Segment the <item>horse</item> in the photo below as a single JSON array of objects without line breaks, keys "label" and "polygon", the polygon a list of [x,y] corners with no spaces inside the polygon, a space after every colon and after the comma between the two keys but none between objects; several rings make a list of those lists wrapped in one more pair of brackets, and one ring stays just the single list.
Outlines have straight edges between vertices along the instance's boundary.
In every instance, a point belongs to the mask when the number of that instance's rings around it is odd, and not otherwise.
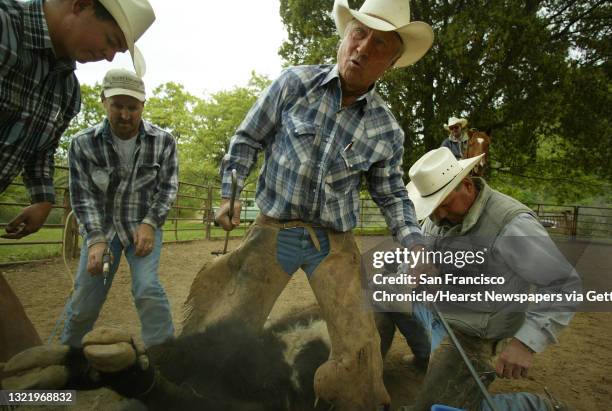
[{"label": "horse", "polygon": [[481,154],[485,155],[473,169],[471,175],[479,177],[483,177],[487,169],[489,153],[489,148],[491,140],[489,133],[474,129],[470,129],[468,132],[467,148],[464,153],[463,158],[465,159],[475,157]]}]

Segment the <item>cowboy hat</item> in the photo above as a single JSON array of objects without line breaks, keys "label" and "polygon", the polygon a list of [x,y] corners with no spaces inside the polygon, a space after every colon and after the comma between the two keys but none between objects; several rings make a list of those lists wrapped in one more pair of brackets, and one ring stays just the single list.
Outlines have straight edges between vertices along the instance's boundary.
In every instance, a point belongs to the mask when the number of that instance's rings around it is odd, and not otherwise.
[{"label": "cowboy hat", "polygon": [[356,19],[368,27],[381,31],[396,31],[403,42],[403,52],[393,67],[402,67],[413,64],[423,57],[432,45],[434,37],[433,31],[430,25],[421,21],[410,22],[410,9],[408,0],[366,0],[358,11],[350,9],[347,0],[335,0],[333,11],[333,16],[339,36],[343,37],[347,25],[352,19]]},{"label": "cowboy hat", "polygon": [[448,123],[443,125],[444,129],[449,130],[450,127],[456,124],[460,123],[461,127],[464,128],[468,123],[467,119],[462,118],[450,117],[449,116]]},{"label": "cowboy hat", "polygon": [[414,205],[416,216],[419,221],[430,215],[448,195],[477,164],[484,154],[464,160],[457,160],[450,150],[446,146],[429,151],[413,164],[409,171],[410,182],[406,187],[410,198]]},{"label": "cowboy hat", "polygon": [[124,35],[134,66],[137,75],[140,77],[144,76],[146,69],[146,64],[143,56],[139,49],[134,44],[151,25],[155,19],[155,15],[151,6],[147,0],[99,0],[106,10],[111,14]]}]

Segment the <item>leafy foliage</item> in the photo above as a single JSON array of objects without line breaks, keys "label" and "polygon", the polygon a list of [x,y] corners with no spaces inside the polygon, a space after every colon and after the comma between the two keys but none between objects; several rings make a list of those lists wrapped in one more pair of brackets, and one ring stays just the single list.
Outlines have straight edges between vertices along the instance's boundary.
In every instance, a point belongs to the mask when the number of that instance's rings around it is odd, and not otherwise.
[{"label": "leafy foliage", "polygon": [[[609,2],[593,0],[527,0],[521,1],[497,0],[411,0],[412,19],[431,23],[436,37],[433,47],[423,59],[413,66],[388,72],[377,84],[378,91],[385,98],[406,134],[405,168],[409,167],[425,151],[438,147],[447,134],[442,127],[450,115],[468,117],[471,127],[492,131],[492,159],[501,169],[492,176],[492,184],[507,185],[508,177],[526,189],[532,188],[548,197],[567,201],[571,198],[591,197],[609,187],[612,170],[610,162],[612,142],[609,130],[610,106],[610,34],[612,30],[612,7]],[[333,0],[281,0],[281,16],[288,32],[288,38],[279,51],[288,64],[318,64],[334,62],[338,40],[330,13]],[[559,195],[563,192],[580,191],[576,196]],[[590,184],[591,179],[604,180],[603,184]],[[535,180],[533,176],[546,176],[547,180]],[[353,8],[359,8],[360,2],[350,2]],[[555,152],[551,157],[543,147]],[[587,184],[576,185],[577,180]]]}]

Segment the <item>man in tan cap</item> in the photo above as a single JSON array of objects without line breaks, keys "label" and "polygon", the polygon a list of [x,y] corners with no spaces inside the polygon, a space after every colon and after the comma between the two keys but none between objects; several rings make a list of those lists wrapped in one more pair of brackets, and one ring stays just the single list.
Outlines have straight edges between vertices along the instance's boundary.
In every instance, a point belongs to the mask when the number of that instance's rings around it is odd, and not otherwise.
[{"label": "man in tan cap", "polygon": [[[496,279],[503,278],[498,286],[457,286],[450,283],[441,285],[442,289],[456,296],[494,291],[499,295],[519,295],[530,292],[531,286],[539,295],[568,294],[580,290],[580,280],[577,273],[559,251],[531,209],[510,197],[490,188],[483,178],[469,177],[470,170],[480,161],[480,156],[458,161],[447,147],[426,152],[409,170],[410,182],[407,187],[409,195],[414,204],[417,218],[423,221],[423,234],[434,243],[433,251],[446,252],[459,244],[485,251],[485,259],[474,266],[458,271],[452,266],[438,262],[439,272],[459,275],[463,278],[473,275]],[[503,378],[521,378],[526,376],[536,354],[557,341],[557,336],[569,323],[573,315],[573,306],[562,301],[555,305],[536,305],[526,308],[500,302],[478,302],[445,307],[444,314],[485,384],[492,382],[496,374]],[[419,411],[428,411],[434,403],[439,403],[470,410],[489,409],[454,345],[450,341],[442,325],[424,303],[413,303],[414,314],[429,332],[431,339],[431,358],[422,388],[414,406],[401,409]],[[568,410],[567,406],[553,399],[530,393],[512,393],[492,396],[498,410],[522,410],[539,411]]]},{"label": "man in tan cap", "polygon": [[[5,226],[4,238],[19,239],[39,230],[47,218],[55,201],[53,182],[55,153],[61,136],[81,108],[80,85],[74,73],[77,61],[83,63],[105,59],[111,61],[116,52],[131,50],[137,72],[144,73],[144,60],[133,44],[147,29],[156,18],[147,0],[32,0],[28,1],[4,0],[0,2],[0,193],[4,192],[19,173],[29,193],[31,205],[27,206]],[[0,279],[0,313],[12,313],[11,318],[0,316],[0,340],[10,340],[14,348],[9,352],[16,353],[40,341],[16,297],[5,282]],[[23,324],[22,332],[17,333],[3,321]]]},{"label": "man in tan cap", "polygon": [[346,0],[336,0],[333,13],[340,39],[336,65],[301,66],[286,69],[258,99],[233,137],[221,167],[223,200],[216,218],[225,230],[231,230],[239,223],[240,201],[236,202],[232,222],[228,217],[232,170],[236,170],[238,191],[242,190],[246,178],[255,164],[258,153],[264,151],[265,159],[258,181],[256,201],[261,211],[240,249],[218,259],[209,267],[200,272],[193,285],[190,299],[197,300],[194,305],[206,308],[203,313],[191,312],[184,330],[198,330],[225,317],[236,317],[258,328],[262,326],[278,296],[294,273],[301,268],[306,272],[327,323],[332,345],[332,356],[316,372],[314,387],[319,397],[332,403],[340,411],[374,410],[377,405],[390,403],[383,383],[380,345],[372,314],[363,306],[360,276],[360,255],[351,231],[356,226],[362,177],[367,180],[370,193],[380,207],[395,238],[406,247],[412,247],[420,241],[420,232],[402,178],[402,165],[404,134],[388,107],[375,90],[375,83],[386,71],[415,63],[427,52],[433,41],[433,31],[427,23],[410,21],[409,1],[405,0],[366,0],[358,11],[350,9]]},{"label": "man in tan cap", "polygon": [[444,124],[444,129],[449,132],[449,136],[444,140],[441,147],[448,147],[458,160],[463,158],[467,150],[467,146],[469,138],[467,131],[467,126],[468,122],[465,118],[450,117],[447,124]]},{"label": "man in tan cap", "polygon": [[[142,80],[132,72],[121,69],[111,69],[106,75],[103,82],[102,102],[107,115],[103,122],[79,133],[72,140],[69,153],[71,204],[79,223],[84,238],[74,291],[68,304],[65,327],[61,336],[61,343],[80,347],[83,336],[92,329],[111,284],[123,251],[131,269],[132,291],[142,327],[142,337],[146,346],[158,345],[173,336],[174,330],[167,298],[157,276],[162,243],[162,227],[178,190],[178,165],[175,140],[170,134],[141,119],[145,98],[145,89]],[[103,254],[107,248],[113,256],[108,278],[102,276]]]}]

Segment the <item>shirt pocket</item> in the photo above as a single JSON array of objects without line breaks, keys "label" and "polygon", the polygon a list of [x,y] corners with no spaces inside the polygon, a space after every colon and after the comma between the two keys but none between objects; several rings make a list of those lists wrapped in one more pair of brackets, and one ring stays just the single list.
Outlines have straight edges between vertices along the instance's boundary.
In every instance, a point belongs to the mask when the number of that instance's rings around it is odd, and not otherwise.
[{"label": "shirt pocket", "polygon": [[293,118],[289,117],[275,143],[271,148],[270,153],[271,161],[264,163],[266,184],[272,187],[278,187],[295,184],[294,180],[296,175],[310,175],[313,171],[313,158],[314,154],[318,128],[313,124],[300,121]]},{"label": "shirt pocket", "polygon": [[136,174],[136,178],[134,184],[134,191],[139,191],[145,194],[152,193],[155,187],[157,182],[157,178],[160,168],[160,163],[142,163],[138,168]]},{"label": "shirt pocket", "polygon": [[333,195],[344,195],[348,193],[352,190],[357,191],[359,187],[362,173],[368,170],[371,164],[362,154],[352,150],[341,151],[338,156],[332,163],[324,179],[327,192]]},{"label": "shirt pocket", "polygon": [[300,121],[295,119],[289,118],[287,126],[283,131],[282,146],[282,151],[285,153],[288,160],[302,164],[311,163],[315,148],[318,144],[318,128],[315,124]]},{"label": "shirt pocket", "polygon": [[111,168],[105,167],[92,167],[91,174],[91,178],[96,188],[101,191],[106,196],[110,182],[110,178],[113,171]]}]

